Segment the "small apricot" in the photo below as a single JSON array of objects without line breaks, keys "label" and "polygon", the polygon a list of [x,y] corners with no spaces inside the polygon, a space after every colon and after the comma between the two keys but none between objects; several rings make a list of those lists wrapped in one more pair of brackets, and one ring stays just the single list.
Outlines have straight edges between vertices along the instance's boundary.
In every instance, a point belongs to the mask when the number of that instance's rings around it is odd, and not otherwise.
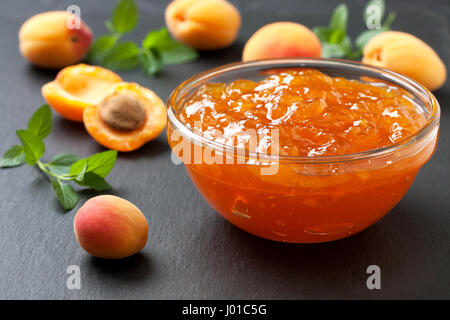
[{"label": "small apricot", "polygon": [[38,67],[47,68],[61,68],[75,63],[81,60],[89,49],[93,38],[90,28],[79,18],[72,14],[65,11],[51,11],[38,14],[28,19],[21,27],[19,31],[19,47],[21,55]]},{"label": "small apricot", "polygon": [[138,252],[144,248],[146,244],[148,236],[148,224],[146,219],[142,212],[134,205],[130,202],[122,198],[111,195],[101,195],[89,199],[78,211],[74,219],[74,229],[77,240],[82,248],[90,254],[96,257],[110,259],[121,259],[132,255]]},{"label": "small apricot", "polygon": [[123,82],[116,85],[112,93],[106,96],[100,103],[89,106],[84,110],[83,119],[86,128],[89,134],[98,142],[102,145],[108,148],[124,152],[136,150],[147,142],[157,137],[165,127],[166,121],[166,110],[163,101],[152,91],[137,84]]},{"label": "small apricot", "polygon": [[303,25],[292,22],[276,22],[264,26],[254,33],[247,42],[244,48],[242,59],[245,61],[274,58],[305,57],[321,57],[321,44],[319,39],[310,29]]},{"label": "small apricot", "polygon": [[415,80],[431,90],[437,89],[443,85],[446,79],[446,67],[436,52],[427,43],[412,35],[404,32],[392,31],[386,31],[375,36],[368,42],[363,51],[363,63],[369,64],[385,68],[405,75]]},{"label": "small apricot", "polygon": [[202,50],[213,50],[223,48],[232,44],[236,38],[241,24],[241,17],[239,12],[232,4],[225,0],[175,0],[170,3],[166,9],[165,14],[165,20],[169,31],[173,37],[189,46]]},{"label": "small apricot", "polygon": [[103,98],[114,90],[114,85],[122,81],[120,76],[109,70],[101,67],[82,64],[70,66],[63,69],[58,73],[56,79],[44,85],[41,90],[44,98],[53,109],[66,119],[76,121],[83,121],[83,112],[86,107],[90,105],[99,103]]}]

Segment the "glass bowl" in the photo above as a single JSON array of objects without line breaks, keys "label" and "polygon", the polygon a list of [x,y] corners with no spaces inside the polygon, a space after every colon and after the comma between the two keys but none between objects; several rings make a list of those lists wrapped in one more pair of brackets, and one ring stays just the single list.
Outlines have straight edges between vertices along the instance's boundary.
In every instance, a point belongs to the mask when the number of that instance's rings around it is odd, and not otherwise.
[{"label": "glass bowl", "polygon": [[[308,243],[330,241],[349,236],[369,227],[390,211],[405,195],[419,170],[432,155],[436,147],[438,137],[440,108],[434,96],[425,88],[411,79],[387,70],[350,61],[318,59],[274,59],[230,64],[201,73],[184,82],[174,90],[168,101],[168,140],[173,152],[173,160],[181,160],[196,187],[212,208],[234,225],[252,234],[272,240],[297,243]],[[200,86],[208,82],[228,82],[238,79],[262,80],[271,69],[289,69],[298,67],[313,68],[331,76],[338,76],[363,81],[368,79],[392,83],[404,89],[406,94],[427,120],[426,125],[414,135],[397,144],[364,152],[334,156],[298,157],[257,153],[211,140],[188,127],[180,120],[179,113],[183,105]]]}]

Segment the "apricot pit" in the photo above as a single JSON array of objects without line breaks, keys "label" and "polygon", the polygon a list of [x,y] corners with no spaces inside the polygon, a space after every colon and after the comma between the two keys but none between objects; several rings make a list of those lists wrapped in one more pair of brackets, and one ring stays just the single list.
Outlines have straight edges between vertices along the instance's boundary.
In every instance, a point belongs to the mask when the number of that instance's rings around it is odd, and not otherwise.
[{"label": "apricot pit", "polygon": [[139,101],[134,96],[123,94],[119,94],[106,99],[99,105],[100,115],[104,123],[115,130],[127,132],[135,130],[143,124],[146,118],[146,112]]}]

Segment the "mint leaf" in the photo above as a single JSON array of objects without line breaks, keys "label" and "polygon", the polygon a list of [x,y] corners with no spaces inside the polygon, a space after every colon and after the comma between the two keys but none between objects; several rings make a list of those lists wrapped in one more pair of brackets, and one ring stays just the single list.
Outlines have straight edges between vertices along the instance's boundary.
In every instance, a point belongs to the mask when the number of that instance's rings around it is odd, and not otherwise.
[{"label": "mint leaf", "polygon": [[103,35],[99,37],[98,37],[92,45],[89,51],[87,56],[87,60],[92,64],[101,64],[104,58],[107,54],[111,48],[113,48],[117,41],[117,39],[115,36],[107,35]]},{"label": "mint leaf", "polygon": [[100,177],[105,178],[109,173],[114,166],[117,158],[117,150],[109,150],[107,151],[95,154],[87,158],[87,168],[86,172],[92,172],[100,176]]},{"label": "mint leaf", "polygon": [[58,175],[62,175],[69,174],[71,165],[78,161],[80,158],[77,156],[72,154],[62,153],[63,154],[58,154],[53,157],[51,161],[47,164],[47,167],[53,174]]},{"label": "mint leaf", "polygon": [[166,28],[162,28],[159,30],[149,32],[145,38],[142,43],[143,48],[149,50],[156,49],[160,55],[162,59],[162,64],[166,65],[186,63],[187,62],[193,61],[198,58],[198,53],[194,49],[187,46],[173,39]]},{"label": "mint leaf", "polygon": [[338,44],[342,41],[343,41],[346,36],[346,32],[339,29],[334,29],[336,30],[331,30],[331,32],[329,36],[329,40],[327,42],[334,44]]},{"label": "mint leaf", "polygon": [[112,24],[116,30],[120,33],[124,33],[132,31],[136,27],[138,20],[138,10],[134,0],[120,0],[116,6],[113,12],[112,17]]},{"label": "mint leaf", "polygon": [[368,30],[361,32],[361,34],[356,38],[355,42],[356,46],[362,51],[371,38],[372,38],[376,35],[381,33],[387,30],[388,29],[383,28],[381,29]]},{"label": "mint leaf", "polygon": [[342,58],[346,56],[347,51],[342,47],[338,44],[333,44],[325,42],[322,46],[322,57],[327,58]]},{"label": "mint leaf", "polygon": [[105,181],[105,179],[95,173],[91,172],[87,172],[84,176],[82,180],[75,180],[76,183],[82,186],[90,187],[91,188],[97,191],[103,191],[108,190],[112,188],[110,184]]},{"label": "mint leaf", "polygon": [[139,63],[139,58],[140,50],[138,46],[133,42],[123,42],[116,45],[108,51],[108,53],[104,56],[102,64],[106,67],[111,69],[120,70],[127,70],[131,69],[136,68]]},{"label": "mint leaf", "polygon": [[150,31],[142,42],[142,47],[146,48],[147,49],[158,48],[158,44],[159,45],[166,42],[170,40],[172,40],[166,28],[165,29],[164,27],[159,30]]},{"label": "mint leaf", "polygon": [[112,35],[117,36],[115,35],[120,35],[120,33],[116,30],[111,21],[112,20],[106,20],[104,23],[106,27],[110,33]]},{"label": "mint leaf", "polygon": [[394,12],[390,12],[388,16],[382,24],[382,28],[389,29],[391,25],[395,19],[396,17],[396,13]]},{"label": "mint leaf", "polygon": [[73,209],[76,205],[78,201],[78,195],[70,185],[62,183],[59,179],[52,179],[51,181],[53,189],[54,190],[59,201],[63,207],[64,209],[68,210]]},{"label": "mint leaf", "polygon": [[329,27],[332,30],[339,30],[345,33],[346,33],[346,29],[348,17],[348,10],[346,5],[344,4],[340,4],[333,12],[330,22]]},{"label": "mint leaf", "polygon": [[143,70],[146,74],[153,75],[157,74],[162,68],[162,60],[160,55],[158,51],[154,49],[147,49],[145,47],[141,53],[140,58],[141,65]]},{"label": "mint leaf", "polygon": [[60,154],[55,155],[49,163],[49,165],[58,166],[69,166],[81,159],[76,155],[68,153],[62,153]]},{"label": "mint leaf", "polygon": [[345,35],[343,39],[341,40],[339,44],[344,51],[346,51],[346,55],[350,54],[352,51],[353,50],[352,41],[349,36]]},{"label": "mint leaf", "polygon": [[45,152],[45,146],[41,138],[30,132],[26,130],[17,130],[16,133],[20,140],[22,144],[24,150],[25,158],[26,162],[30,165],[34,165]]},{"label": "mint leaf", "polygon": [[174,40],[170,42],[160,46],[159,51],[162,58],[162,63],[165,65],[180,64],[190,62],[195,60],[199,57],[197,51],[177,41]]},{"label": "mint leaf", "polygon": [[82,180],[87,169],[88,165],[87,159],[81,159],[72,164],[69,170],[69,174],[74,177],[75,177],[75,180]]},{"label": "mint leaf", "polygon": [[315,27],[314,26],[313,31],[317,36],[321,42],[329,42],[329,40],[331,32],[329,28],[328,27],[318,26],[320,27]]},{"label": "mint leaf", "polygon": [[9,167],[13,167],[21,165],[25,163],[25,157],[23,147],[18,145],[14,145],[8,149],[0,159],[0,167],[4,168]]},{"label": "mint leaf", "polygon": [[51,131],[52,127],[52,115],[50,107],[46,104],[41,106],[37,111],[35,111],[28,123],[28,131],[32,133],[38,137],[43,139],[47,137]]}]

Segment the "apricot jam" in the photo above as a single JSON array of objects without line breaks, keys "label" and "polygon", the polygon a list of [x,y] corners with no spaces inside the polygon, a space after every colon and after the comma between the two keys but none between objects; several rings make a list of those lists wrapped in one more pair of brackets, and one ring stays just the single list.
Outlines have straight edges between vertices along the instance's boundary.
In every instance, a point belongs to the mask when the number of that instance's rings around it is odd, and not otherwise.
[{"label": "apricot jam", "polygon": [[[333,161],[343,155],[356,154],[400,144],[423,128],[429,121],[415,104],[409,92],[393,84],[372,79],[361,81],[329,76],[315,69],[297,69],[273,71],[258,81],[240,79],[226,83],[212,82],[203,85],[187,98],[178,114],[180,121],[192,131],[217,145],[245,149],[246,153],[230,155],[209,145],[196,145],[190,142],[181,149],[179,136],[173,134],[173,127],[169,125],[169,141],[175,153],[182,158],[195,185],[212,207],[230,222],[249,232],[268,239],[290,242],[321,242],[342,238],[362,230],[381,218],[403,197],[413,181],[419,169],[433,153],[436,139],[420,150],[409,148],[368,159],[344,161]],[[255,159],[255,155],[265,155],[272,160]],[[199,151],[203,158],[199,161],[194,154]],[[281,159],[274,164],[274,154]]]}]

